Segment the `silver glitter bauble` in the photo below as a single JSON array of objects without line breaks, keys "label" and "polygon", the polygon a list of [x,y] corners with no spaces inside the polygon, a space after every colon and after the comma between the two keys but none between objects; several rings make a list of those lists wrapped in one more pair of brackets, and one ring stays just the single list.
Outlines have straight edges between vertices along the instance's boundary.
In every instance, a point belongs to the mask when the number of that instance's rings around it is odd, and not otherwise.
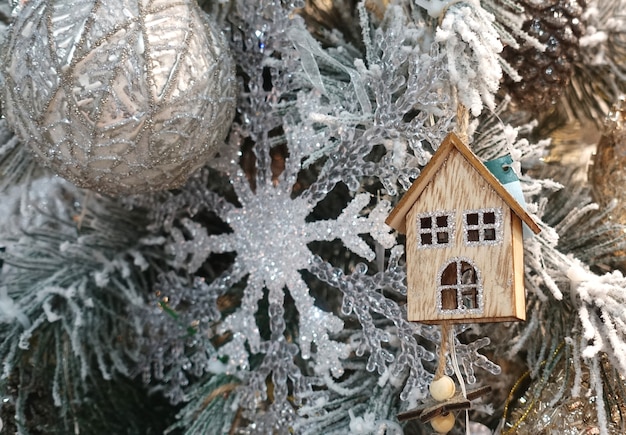
[{"label": "silver glitter bauble", "polygon": [[29,0],[17,16],[4,44],[4,56],[1,60],[3,112],[18,136],[33,150],[39,161],[79,186],[114,195],[169,189],[180,186],[194,170],[202,166],[215,154],[217,144],[224,139],[233,118],[236,100],[234,67],[223,38],[192,0]]}]

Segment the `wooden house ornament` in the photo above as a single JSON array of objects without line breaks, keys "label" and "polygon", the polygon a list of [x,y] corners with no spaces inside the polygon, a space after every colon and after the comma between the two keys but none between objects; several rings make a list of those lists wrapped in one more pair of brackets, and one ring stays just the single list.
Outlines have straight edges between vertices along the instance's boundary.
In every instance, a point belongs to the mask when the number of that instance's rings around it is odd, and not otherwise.
[{"label": "wooden house ornament", "polygon": [[408,320],[426,323],[468,323],[525,320],[525,296],[523,266],[523,222],[536,234],[541,230],[530,216],[477,157],[454,133],[450,133],[446,138],[413,184],[387,218],[387,224],[406,235],[407,282],[408,286],[407,311]]}]

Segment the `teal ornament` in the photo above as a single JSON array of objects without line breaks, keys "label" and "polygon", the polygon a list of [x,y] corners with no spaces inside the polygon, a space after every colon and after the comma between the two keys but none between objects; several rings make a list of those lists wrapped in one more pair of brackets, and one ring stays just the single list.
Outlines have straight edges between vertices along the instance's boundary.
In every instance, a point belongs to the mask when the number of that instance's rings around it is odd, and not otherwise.
[{"label": "teal ornament", "polygon": [[[484,163],[489,170],[500,182],[503,186],[524,209],[527,208],[520,181],[512,166],[513,164],[513,158],[508,154],[504,156]],[[523,233],[525,239],[533,235],[532,231],[524,223],[523,228]]]}]

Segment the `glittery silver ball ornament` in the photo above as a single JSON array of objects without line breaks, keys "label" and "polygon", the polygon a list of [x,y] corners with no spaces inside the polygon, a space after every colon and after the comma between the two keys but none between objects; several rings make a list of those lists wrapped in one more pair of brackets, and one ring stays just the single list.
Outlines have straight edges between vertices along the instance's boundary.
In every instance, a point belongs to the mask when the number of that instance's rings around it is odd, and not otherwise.
[{"label": "glittery silver ball ornament", "polygon": [[17,16],[5,41],[1,63],[3,112],[16,133],[34,152],[39,161],[79,186],[114,195],[135,193],[175,188],[184,183],[190,174],[214,156],[217,144],[224,139],[233,118],[236,100],[234,67],[222,36],[192,0],[29,0]]}]

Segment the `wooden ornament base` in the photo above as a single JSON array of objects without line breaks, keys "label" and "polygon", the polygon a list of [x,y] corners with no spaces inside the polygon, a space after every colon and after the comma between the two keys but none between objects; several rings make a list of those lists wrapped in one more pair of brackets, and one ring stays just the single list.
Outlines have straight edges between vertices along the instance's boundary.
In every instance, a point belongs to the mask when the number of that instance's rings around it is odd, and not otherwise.
[{"label": "wooden ornament base", "polygon": [[490,392],[491,386],[485,386],[474,390],[467,391],[467,397],[465,397],[459,392],[449,399],[444,401],[438,402],[431,398],[427,399],[423,405],[415,409],[398,414],[397,417],[400,422],[418,418],[425,423],[437,416],[448,412],[462,410],[471,408],[471,401],[472,401]]}]

